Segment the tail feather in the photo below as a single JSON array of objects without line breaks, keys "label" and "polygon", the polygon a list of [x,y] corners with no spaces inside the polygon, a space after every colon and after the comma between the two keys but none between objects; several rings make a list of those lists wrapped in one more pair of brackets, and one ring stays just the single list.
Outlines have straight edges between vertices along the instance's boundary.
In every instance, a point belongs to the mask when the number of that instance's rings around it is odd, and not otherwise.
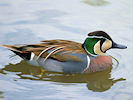
[{"label": "tail feather", "polygon": [[31,52],[25,52],[20,50],[20,47],[21,49],[22,45],[0,45],[3,47],[7,48],[12,51],[17,55],[18,55],[22,58],[25,59],[30,60],[31,54]]},{"label": "tail feather", "polygon": [[21,53],[23,51],[18,50],[18,47],[13,45],[0,45],[3,47],[7,48],[12,51],[20,52]]}]

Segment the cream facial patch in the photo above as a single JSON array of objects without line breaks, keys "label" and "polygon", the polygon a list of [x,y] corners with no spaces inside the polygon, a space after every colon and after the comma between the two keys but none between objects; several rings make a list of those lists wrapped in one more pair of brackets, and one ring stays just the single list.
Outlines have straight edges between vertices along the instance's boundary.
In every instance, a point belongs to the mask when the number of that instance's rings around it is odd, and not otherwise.
[{"label": "cream facial patch", "polygon": [[99,41],[95,44],[94,49],[95,54],[100,55],[105,55],[105,53],[103,53],[100,49],[100,41]]},{"label": "cream facial patch", "polygon": [[110,48],[112,47],[112,42],[110,40],[106,40],[102,45],[102,51],[104,52]]}]

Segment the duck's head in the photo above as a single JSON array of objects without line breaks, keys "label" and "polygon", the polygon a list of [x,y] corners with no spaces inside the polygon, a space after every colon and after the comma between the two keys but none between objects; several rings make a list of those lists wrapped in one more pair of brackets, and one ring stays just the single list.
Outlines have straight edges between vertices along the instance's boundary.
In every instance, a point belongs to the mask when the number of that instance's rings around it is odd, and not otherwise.
[{"label": "duck's head", "polygon": [[126,46],[115,43],[109,35],[103,31],[94,31],[96,32],[92,32],[88,34],[88,36],[83,44],[83,48],[87,51],[86,52],[92,55],[105,55],[106,51],[112,48],[125,49],[128,47]]}]

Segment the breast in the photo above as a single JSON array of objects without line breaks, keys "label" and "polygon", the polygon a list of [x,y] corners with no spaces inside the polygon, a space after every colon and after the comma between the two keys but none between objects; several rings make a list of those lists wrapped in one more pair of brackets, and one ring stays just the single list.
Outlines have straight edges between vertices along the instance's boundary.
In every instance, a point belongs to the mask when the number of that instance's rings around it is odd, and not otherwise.
[{"label": "breast", "polygon": [[85,70],[84,73],[94,72],[101,71],[109,69],[112,65],[112,58],[109,56],[97,56],[96,58],[90,61],[90,65],[89,65],[88,69]]}]

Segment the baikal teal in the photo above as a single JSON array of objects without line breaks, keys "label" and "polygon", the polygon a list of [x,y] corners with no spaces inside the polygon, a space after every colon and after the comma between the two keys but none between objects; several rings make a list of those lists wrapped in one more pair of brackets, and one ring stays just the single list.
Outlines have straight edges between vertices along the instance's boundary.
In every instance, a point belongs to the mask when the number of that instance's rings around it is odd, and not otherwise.
[{"label": "baikal teal", "polygon": [[73,73],[87,73],[101,71],[109,69],[112,65],[112,58],[109,56],[108,56],[105,54],[107,50],[114,48],[122,49],[126,49],[127,48],[126,46],[115,43],[112,39],[106,32],[102,31],[95,31],[90,33],[89,33],[83,44],[72,41],[64,40],[49,40],[41,41],[41,43],[37,44],[32,44],[12,45],[2,45],[2,46],[7,48],[12,51],[17,55],[18,55],[22,58],[28,63],[33,65],[41,67],[43,70],[48,71],[54,72]]}]

